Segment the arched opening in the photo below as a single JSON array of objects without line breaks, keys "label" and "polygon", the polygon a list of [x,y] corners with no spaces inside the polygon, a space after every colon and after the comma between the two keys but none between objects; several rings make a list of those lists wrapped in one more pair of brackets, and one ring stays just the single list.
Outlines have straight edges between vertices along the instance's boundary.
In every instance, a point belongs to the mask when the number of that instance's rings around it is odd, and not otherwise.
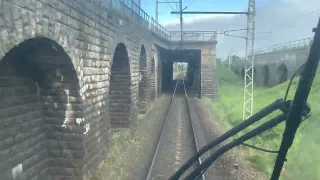
[{"label": "arched opening", "polygon": [[156,70],[157,76],[157,96],[159,97],[161,95],[162,91],[162,84],[163,78],[162,80],[163,76],[162,78],[163,74],[162,76],[163,65],[161,61],[158,61],[158,66]]},{"label": "arched opening", "polygon": [[256,82],[257,80],[257,75],[256,68],[254,66],[254,70],[253,81]]},{"label": "arched opening", "polygon": [[154,101],[155,99],[156,92],[154,91],[156,90],[155,85],[156,85],[155,82],[155,61],[153,57],[151,60],[151,62],[150,81],[151,97],[151,101]]},{"label": "arched opening", "polygon": [[284,82],[287,80],[287,69],[285,65],[283,64],[282,64],[278,67],[277,72],[277,78],[279,83],[283,83]]},{"label": "arched opening", "polygon": [[[257,79],[256,76],[257,78],[256,73],[256,69],[254,66],[253,71],[254,69],[253,76],[253,81],[254,83]],[[252,69],[248,71],[250,72],[247,72],[251,75],[252,70]],[[247,82],[249,80],[247,77]]]},{"label": "arched opening", "polygon": [[119,43],[116,48],[114,54],[113,61],[111,69],[111,75],[110,84],[109,97],[110,101],[109,108],[111,120],[111,125],[114,127],[121,126],[121,127],[129,125],[129,120],[130,116],[132,99],[131,96],[131,83],[130,68],[130,64],[127,49],[123,43]]},{"label": "arched opening", "polygon": [[240,71],[241,78],[245,79],[244,78],[245,74],[245,69],[243,67]]},{"label": "arched opening", "polygon": [[151,73],[155,73],[155,62],[154,58],[152,58],[151,63]]},{"label": "arched opening", "polygon": [[268,65],[264,65],[266,66],[263,66],[263,84],[264,86],[268,86],[269,84],[269,77],[270,77],[269,73],[269,69]]},{"label": "arched opening", "polygon": [[[10,160],[15,159],[15,163],[1,170],[0,175],[4,172],[12,172],[9,178],[15,179],[16,176],[21,176],[26,179],[32,179],[35,177],[42,179],[47,179],[49,175],[52,177],[79,176],[79,170],[81,170],[81,164],[77,164],[83,157],[84,151],[82,137],[86,130],[79,124],[77,120],[82,118],[82,101],[79,92],[80,89],[77,75],[71,60],[60,45],[49,39],[42,37],[27,40],[10,50],[0,62],[0,119],[2,123],[2,130],[1,142],[8,142],[5,150],[10,150]],[[1,161],[10,161],[8,156]],[[21,158],[22,154],[29,158]],[[59,165],[61,162],[63,158],[63,166]]]},{"label": "arched opening", "polygon": [[139,76],[140,74],[139,83],[139,113],[143,114],[146,112],[147,102],[148,84],[147,73],[147,58],[146,51],[144,46],[142,46],[140,51],[139,66]]}]

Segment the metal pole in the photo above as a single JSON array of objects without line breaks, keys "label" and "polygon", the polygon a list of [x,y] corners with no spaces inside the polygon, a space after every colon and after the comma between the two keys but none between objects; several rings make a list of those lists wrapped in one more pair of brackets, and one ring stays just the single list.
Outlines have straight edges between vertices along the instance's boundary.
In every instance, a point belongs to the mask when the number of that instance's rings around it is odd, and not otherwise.
[{"label": "metal pole", "polygon": [[231,68],[232,58],[229,54],[228,59],[229,62],[228,63],[228,68],[231,72]]},{"label": "metal pole", "polygon": [[[247,16],[248,12],[235,12],[231,11],[227,12],[216,12],[218,11],[212,12],[207,12],[195,11],[191,11],[187,12],[189,11],[184,11],[182,14],[246,14]],[[172,11],[171,14],[181,14],[181,12],[182,11],[176,12],[178,11]]]},{"label": "metal pole", "polygon": [[156,0],[155,6],[156,10],[155,14],[156,12],[155,17],[157,24],[158,22],[158,14],[159,16],[158,9],[158,4],[159,4],[158,0]]},{"label": "metal pole", "polygon": [[254,49],[255,29],[255,0],[249,0],[248,2],[248,6],[247,27],[246,45],[245,60],[245,67],[244,88],[244,92],[243,113],[243,121],[253,115],[253,84],[254,78],[253,80],[254,74]]},{"label": "metal pole", "polygon": [[183,9],[182,8],[182,0],[179,1],[180,7],[180,24],[181,38],[181,49],[183,49],[183,20],[182,13]]}]

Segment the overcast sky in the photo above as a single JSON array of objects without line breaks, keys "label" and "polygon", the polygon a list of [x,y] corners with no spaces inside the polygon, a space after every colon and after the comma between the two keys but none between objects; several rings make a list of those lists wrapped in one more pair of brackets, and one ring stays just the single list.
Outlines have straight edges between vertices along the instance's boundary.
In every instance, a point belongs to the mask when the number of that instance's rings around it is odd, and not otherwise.
[{"label": "overcast sky", "polygon": [[[320,0],[256,0],[256,36],[255,47],[257,48],[290,41],[301,39],[313,36],[312,28],[315,27],[320,16]],[[196,31],[207,30],[223,31],[228,30],[246,28],[246,15],[190,15],[188,16],[184,16],[184,30]],[[189,5],[187,11],[246,11],[247,7],[247,0],[183,0],[184,4]],[[245,44],[245,40],[243,39],[236,38],[219,35],[218,38],[217,53],[217,57],[225,57],[229,54],[236,54],[240,56],[244,56]],[[179,30],[179,17],[176,15],[165,14],[160,16],[160,23],[165,26],[168,30]],[[154,0],[142,0],[142,7],[145,7],[150,15],[154,14]],[[169,6],[164,4],[159,8],[161,13],[169,13],[173,10]],[[234,32],[235,35],[241,35],[245,32]]]}]

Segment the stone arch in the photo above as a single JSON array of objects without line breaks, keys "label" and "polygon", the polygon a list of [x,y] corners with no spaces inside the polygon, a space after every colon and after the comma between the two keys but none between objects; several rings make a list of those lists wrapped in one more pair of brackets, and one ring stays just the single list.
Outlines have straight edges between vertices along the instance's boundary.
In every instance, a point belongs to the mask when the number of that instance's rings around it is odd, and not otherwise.
[{"label": "stone arch", "polygon": [[263,68],[262,72],[263,78],[263,84],[264,86],[268,86],[269,85],[270,73],[269,75],[270,70],[269,72],[269,66],[268,65],[264,65]]},{"label": "stone arch", "polygon": [[162,85],[163,79],[162,71],[163,69],[163,65],[161,60],[157,59],[157,64],[156,68],[157,78],[156,82],[157,86],[157,94],[158,98],[160,96],[162,92],[162,88],[163,84]]},{"label": "stone arch", "polygon": [[128,126],[130,122],[131,106],[132,102],[131,91],[131,83],[130,64],[127,49],[123,43],[120,43],[116,46],[114,54],[111,69],[110,77],[109,102],[109,109],[111,121],[111,125],[114,127],[122,126]]},{"label": "stone arch", "polygon": [[155,61],[153,57],[151,60],[151,64],[150,77],[150,81],[151,97],[151,101],[154,101],[155,100],[156,92],[155,93],[156,89],[155,84],[156,83],[155,80]]},{"label": "stone arch", "polygon": [[244,78],[245,74],[245,69],[243,67],[240,71],[241,78],[245,79]]},{"label": "stone arch", "polygon": [[256,82],[258,78],[256,68],[254,66],[254,70],[253,81]]},{"label": "stone arch", "polygon": [[[7,147],[11,154],[11,159],[16,159],[16,162],[6,169],[1,169],[0,171],[7,171],[11,172],[18,167],[22,167],[22,172],[12,173],[10,179],[17,175],[29,179],[36,177],[47,180],[48,176],[54,177],[68,177],[72,176],[80,178],[81,174],[82,165],[77,163],[84,159],[85,150],[83,145],[84,135],[86,131],[82,124],[83,117],[82,113],[83,109],[78,76],[71,59],[57,42],[44,37],[37,37],[24,41],[7,52],[0,62],[0,121],[2,121],[4,134],[0,139],[10,142]],[[21,158],[21,154],[27,155],[26,158]],[[62,167],[61,165],[62,160],[64,162]]]},{"label": "stone arch", "polygon": [[153,57],[151,60],[151,73],[155,73],[155,61]]},{"label": "stone arch", "polygon": [[139,61],[139,88],[138,92],[139,102],[139,113],[143,114],[146,112],[147,102],[148,84],[148,80],[147,73],[148,75],[147,68],[147,54],[144,45],[141,46]]},{"label": "stone arch", "polygon": [[282,83],[286,81],[288,76],[287,67],[286,68],[285,64],[282,64],[278,67],[277,72],[277,78],[279,83]]},{"label": "stone arch", "polygon": [[[257,79],[256,68],[254,66],[253,71],[254,69],[253,74],[253,81],[255,82]],[[252,70],[252,69],[247,73],[251,74]]]}]

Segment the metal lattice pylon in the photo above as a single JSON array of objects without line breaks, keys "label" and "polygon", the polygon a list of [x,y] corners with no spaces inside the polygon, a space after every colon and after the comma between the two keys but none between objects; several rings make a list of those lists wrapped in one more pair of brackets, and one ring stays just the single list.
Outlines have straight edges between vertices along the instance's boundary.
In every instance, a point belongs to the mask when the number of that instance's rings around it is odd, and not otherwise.
[{"label": "metal lattice pylon", "polygon": [[255,30],[255,0],[249,0],[248,6],[247,25],[246,45],[245,60],[244,91],[243,114],[243,120],[247,119],[249,117],[253,114],[253,98],[254,68],[254,44],[255,34],[254,36]]}]

